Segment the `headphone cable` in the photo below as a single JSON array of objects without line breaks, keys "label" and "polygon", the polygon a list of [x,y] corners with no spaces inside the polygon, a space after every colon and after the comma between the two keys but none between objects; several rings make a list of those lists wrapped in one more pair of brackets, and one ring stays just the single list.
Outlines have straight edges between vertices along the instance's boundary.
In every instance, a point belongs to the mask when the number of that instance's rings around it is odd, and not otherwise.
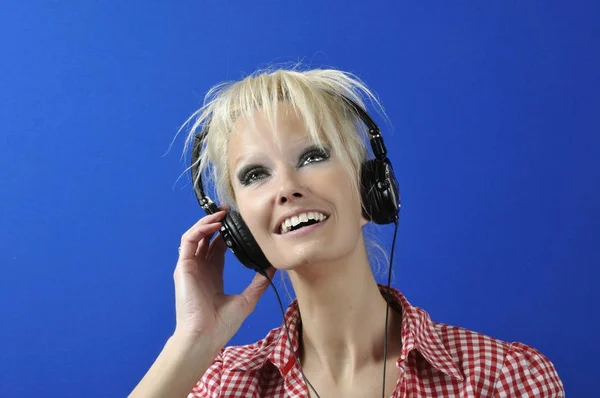
[{"label": "headphone cable", "polygon": [[286,332],[290,349],[303,378],[307,387],[309,386],[314,392],[318,398],[322,398],[320,396],[303,372],[302,367],[298,358],[294,350],[291,342],[291,338],[288,326],[285,317],[285,313],[281,299],[277,290],[271,279],[269,277],[264,270],[260,269],[256,269],[257,272],[266,277],[275,292],[278,301],[283,317],[284,325]]},{"label": "headphone cable", "polygon": [[387,305],[386,306],[385,324],[384,337],[384,357],[382,389],[382,398],[385,398],[385,385],[386,375],[387,353],[388,331],[389,308],[391,299],[390,290],[392,270],[393,258],[398,226],[398,217],[394,221],[395,226],[391,249],[390,253],[390,257],[388,271],[388,279],[386,295],[387,295],[386,300]]},{"label": "headphone cable", "polygon": [[[391,270],[393,262],[393,257],[396,239],[398,224],[397,218],[394,222],[395,226],[390,256],[388,271],[388,279],[386,296],[386,310],[384,336],[384,354],[383,377],[382,398],[385,398],[385,381],[387,357],[388,324],[389,314],[391,275]],[[316,390],[305,375],[299,360],[292,346],[290,333],[285,316],[285,311],[279,294],[277,289],[265,271],[257,268],[256,271],[267,279],[275,292],[282,314],[289,345],[293,356],[307,387],[310,387],[317,397],[317,398],[321,398]]]}]

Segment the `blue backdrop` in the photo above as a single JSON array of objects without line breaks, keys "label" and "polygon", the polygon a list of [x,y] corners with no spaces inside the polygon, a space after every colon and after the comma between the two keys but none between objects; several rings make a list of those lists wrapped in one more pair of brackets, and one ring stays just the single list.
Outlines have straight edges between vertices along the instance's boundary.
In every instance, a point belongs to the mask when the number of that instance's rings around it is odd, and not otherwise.
[{"label": "blue backdrop", "polygon": [[[271,63],[302,61],[313,67],[331,66],[357,73],[379,94],[392,124],[382,126],[401,185],[403,202],[393,282],[413,304],[426,308],[436,321],[458,325],[510,341],[520,341],[538,348],[554,362],[570,397],[595,397],[599,350],[598,291],[600,197],[600,30],[598,2],[538,1],[441,2],[349,1],[138,1],[116,2],[16,1],[3,1],[0,13],[0,397],[122,397],[132,390],[154,360],[174,327],[173,273],[180,235],[202,215],[195,201],[187,175],[178,180],[186,165],[181,159],[182,135],[169,147],[180,124],[199,106],[208,88],[220,81],[237,79]],[[273,292],[269,290],[231,343],[247,343],[260,338],[282,320]],[[226,290],[239,291],[253,276],[228,255]],[[374,230],[384,246],[389,248],[392,227]]]}]

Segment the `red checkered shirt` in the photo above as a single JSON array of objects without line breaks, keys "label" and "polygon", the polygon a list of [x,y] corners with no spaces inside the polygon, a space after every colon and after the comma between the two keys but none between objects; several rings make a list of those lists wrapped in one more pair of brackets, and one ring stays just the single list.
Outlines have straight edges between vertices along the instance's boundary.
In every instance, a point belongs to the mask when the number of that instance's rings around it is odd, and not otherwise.
[{"label": "red checkered shirt", "polygon": [[[397,359],[398,379],[392,398],[415,397],[564,397],[564,389],[552,363],[536,349],[518,342],[508,343],[458,327],[433,322],[427,312],[411,305],[401,293],[392,288],[390,305],[402,314],[401,338],[403,343],[401,357]],[[283,325],[270,331],[264,339],[249,345],[228,347],[222,350],[188,397],[214,398],[219,397],[250,397],[259,398],[309,397],[308,390],[291,351]],[[288,308],[285,316],[295,352],[299,349],[298,328],[300,319],[298,306],[295,300]],[[381,294],[388,288],[380,285]]]}]

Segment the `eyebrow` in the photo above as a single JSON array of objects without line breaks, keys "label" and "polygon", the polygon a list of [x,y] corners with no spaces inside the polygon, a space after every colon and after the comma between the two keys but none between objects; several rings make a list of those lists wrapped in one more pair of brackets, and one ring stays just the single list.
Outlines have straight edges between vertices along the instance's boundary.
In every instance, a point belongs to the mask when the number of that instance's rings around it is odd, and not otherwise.
[{"label": "eyebrow", "polygon": [[[243,166],[236,174],[237,180],[241,181],[248,172],[253,169],[256,168],[264,167],[263,164],[257,162],[253,162]],[[328,147],[326,145],[320,146],[316,143],[310,141],[312,140],[301,139],[303,140],[298,140],[298,142],[308,141],[307,146],[303,146],[299,154],[299,158],[310,151],[324,148],[322,149],[328,150]],[[233,165],[236,165],[245,158],[254,154],[244,153],[236,159],[236,163]]]},{"label": "eyebrow", "polygon": [[[311,137],[309,136],[305,136],[293,141],[292,144],[294,146],[299,146],[304,147],[305,144],[310,143],[315,144],[313,145],[318,146],[317,143],[312,143]],[[246,158],[251,156],[255,154],[255,152],[243,152],[236,157],[233,162],[233,169],[236,169],[235,168],[239,162],[244,160]]]}]

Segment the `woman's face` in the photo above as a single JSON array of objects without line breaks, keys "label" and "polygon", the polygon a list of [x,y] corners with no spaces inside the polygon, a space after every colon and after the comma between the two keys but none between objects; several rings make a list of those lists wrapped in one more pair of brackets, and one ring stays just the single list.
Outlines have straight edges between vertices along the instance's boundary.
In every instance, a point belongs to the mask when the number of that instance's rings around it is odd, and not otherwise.
[{"label": "woman's face", "polygon": [[273,266],[280,269],[293,269],[302,264],[315,264],[343,258],[355,250],[362,235],[361,227],[367,222],[362,216],[359,196],[353,190],[351,176],[335,153],[322,150],[312,143],[304,122],[292,112],[286,104],[282,104],[273,131],[262,111],[256,112],[256,130],[243,117],[236,122],[228,146],[228,163],[232,185],[239,211],[259,245]]}]

